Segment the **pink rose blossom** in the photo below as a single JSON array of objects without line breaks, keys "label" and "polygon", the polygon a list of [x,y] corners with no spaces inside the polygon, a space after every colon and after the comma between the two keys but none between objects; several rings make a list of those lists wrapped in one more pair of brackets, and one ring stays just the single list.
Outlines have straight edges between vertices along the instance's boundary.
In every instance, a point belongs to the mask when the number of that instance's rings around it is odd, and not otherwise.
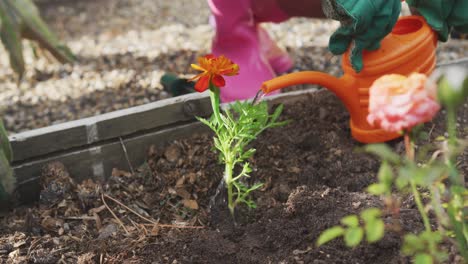
[{"label": "pink rose blossom", "polygon": [[431,120],[440,108],[436,98],[437,88],[436,84],[430,80],[424,74],[414,73],[407,77],[396,74],[385,75],[375,81],[371,87],[369,93],[369,114],[366,120],[372,125],[377,126],[389,132],[399,132],[403,130],[408,130],[417,125]]}]

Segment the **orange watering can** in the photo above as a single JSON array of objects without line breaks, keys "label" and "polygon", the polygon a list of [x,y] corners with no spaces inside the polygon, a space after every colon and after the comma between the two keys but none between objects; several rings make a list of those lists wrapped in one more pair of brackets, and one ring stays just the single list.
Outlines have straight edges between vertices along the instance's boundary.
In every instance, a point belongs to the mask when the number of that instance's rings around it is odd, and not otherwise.
[{"label": "orange watering can", "polygon": [[400,134],[387,132],[378,128],[372,127],[367,121],[369,98],[369,88],[375,80],[383,75],[393,73],[405,75],[415,72],[430,74],[436,66],[436,56],[437,36],[422,17],[416,16],[407,16],[399,19],[391,33],[382,40],[380,49],[373,51],[365,51],[363,55],[364,68],[360,73],[356,73],[351,66],[349,58],[350,49],[342,56],[342,66],[344,73],[343,77],[338,78],[325,73],[313,71],[296,72],[278,77],[263,83],[262,90],[264,94],[289,86],[308,83],[324,86],[336,94],[350,113],[350,124],[352,136],[358,141],[364,143],[372,143],[388,141],[397,138]]}]

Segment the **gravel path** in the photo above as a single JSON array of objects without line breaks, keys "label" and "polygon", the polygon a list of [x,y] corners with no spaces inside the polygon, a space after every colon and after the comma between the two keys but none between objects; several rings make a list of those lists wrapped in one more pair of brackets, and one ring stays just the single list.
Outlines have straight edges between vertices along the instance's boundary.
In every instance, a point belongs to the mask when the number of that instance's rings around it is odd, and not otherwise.
[{"label": "gravel path", "polygon": [[[196,57],[208,52],[213,33],[211,27],[208,23],[209,11],[205,0],[179,0],[175,1],[159,0],[101,0],[97,1],[85,0],[78,1],[66,0],[38,0],[42,13],[51,27],[67,44],[79,58],[79,63],[72,65],[62,65],[49,62],[43,58],[35,59],[28,45],[26,45],[26,60],[28,64],[24,81],[17,86],[15,76],[10,69],[4,50],[0,50],[0,111],[3,115],[7,129],[11,132],[18,132],[134,106],[169,97],[162,89],[159,80],[162,74],[169,71],[184,75],[191,74],[188,65],[195,61]],[[328,37],[337,26],[336,22],[326,20],[304,19],[292,19],[285,23],[265,25],[280,45],[288,49],[296,62],[296,69],[301,70],[309,69],[329,72],[336,75],[340,73],[339,58],[331,55],[326,48]],[[439,47],[439,62],[468,56],[468,41],[452,41]]]}]

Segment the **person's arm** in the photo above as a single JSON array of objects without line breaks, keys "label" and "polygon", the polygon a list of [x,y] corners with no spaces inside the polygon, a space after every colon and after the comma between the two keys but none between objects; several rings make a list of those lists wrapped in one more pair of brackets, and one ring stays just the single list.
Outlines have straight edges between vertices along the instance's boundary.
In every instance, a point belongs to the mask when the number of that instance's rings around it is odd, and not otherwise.
[{"label": "person's arm", "polygon": [[278,4],[285,13],[292,17],[295,16],[303,17],[320,18],[325,18],[325,14],[323,13],[322,6],[322,0],[277,0]]}]

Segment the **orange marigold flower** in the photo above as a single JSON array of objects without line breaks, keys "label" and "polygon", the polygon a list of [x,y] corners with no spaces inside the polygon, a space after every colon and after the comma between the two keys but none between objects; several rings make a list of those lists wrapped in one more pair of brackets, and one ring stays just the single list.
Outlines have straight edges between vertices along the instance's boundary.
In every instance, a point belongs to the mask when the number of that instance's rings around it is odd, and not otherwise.
[{"label": "orange marigold flower", "polygon": [[239,66],[231,61],[231,60],[222,55],[217,57],[211,54],[198,58],[198,64],[193,64],[190,66],[194,69],[203,72],[190,79],[190,81],[197,80],[195,87],[195,91],[202,92],[209,88],[210,81],[215,86],[219,88],[225,86],[225,81],[223,76],[230,76],[237,75],[239,71]]}]

